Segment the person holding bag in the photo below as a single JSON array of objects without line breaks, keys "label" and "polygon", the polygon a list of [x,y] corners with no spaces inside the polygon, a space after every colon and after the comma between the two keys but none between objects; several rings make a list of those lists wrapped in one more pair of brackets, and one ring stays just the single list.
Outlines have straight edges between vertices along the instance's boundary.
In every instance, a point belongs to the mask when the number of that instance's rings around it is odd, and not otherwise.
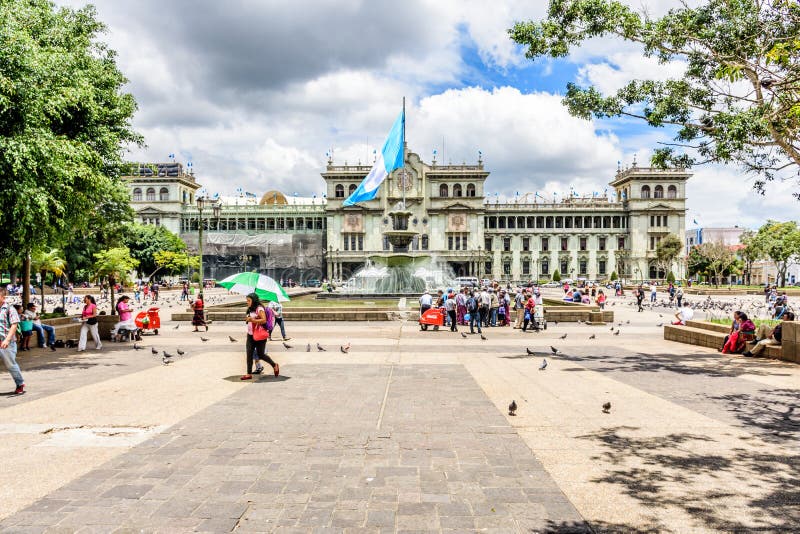
[{"label": "person holding bag", "polygon": [[84,298],[84,307],[81,314],[81,321],[82,323],[79,337],[79,341],[77,351],[82,352],[86,350],[87,336],[87,332],[91,332],[92,337],[96,345],[96,350],[100,350],[102,346],[98,331],[97,307],[94,297],[87,294]]},{"label": "person holding bag", "polygon": [[[274,375],[279,376],[279,365],[270,358],[266,353],[266,343],[269,336],[269,329],[273,326],[268,323],[268,314],[273,315],[261,303],[259,297],[254,293],[250,293],[246,298],[248,307],[245,321],[247,325],[246,358],[247,373],[240,378],[242,380],[251,380],[253,371],[253,363],[256,362],[255,374],[260,374],[263,370],[263,366],[260,365],[260,360],[265,361],[273,367]],[[256,353],[256,359],[253,358],[254,352]]]}]

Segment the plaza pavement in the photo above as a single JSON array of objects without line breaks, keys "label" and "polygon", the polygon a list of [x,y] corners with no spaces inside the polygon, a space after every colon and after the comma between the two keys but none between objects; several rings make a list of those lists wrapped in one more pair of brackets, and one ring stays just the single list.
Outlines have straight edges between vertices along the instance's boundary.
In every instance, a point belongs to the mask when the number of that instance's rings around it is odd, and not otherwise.
[{"label": "plaza pavement", "polygon": [[[445,331],[421,333],[413,322],[349,323],[288,323],[291,350],[271,341],[268,349],[281,366],[281,378],[266,376],[243,383],[243,324],[213,323],[207,336],[165,324],[159,336],[146,336],[143,351],[107,342],[101,352],[36,351],[19,356],[29,391],[23,397],[0,396],[0,532],[232,532],[464,532],[701,532],[796,531],[800,522],[800,413],[800,366],[780,362],[721,356],[715,351],[664,341],[658,323],[669,321],[665,310],[635,313],[627,300],[612,298],[621,335],[611,335],[610,327],[552,323],[545,333],[524,333],[507,328],[486,328],[486,341]],[[168,367],[149,348],[187,351]],[[516,417],[508,417],[506,407],[513,398],[519,406]],[[600,411],[605,401],[613,403],[610,415]],[[338,350],[346,341],[353,345],[347,355]],[[545,371],[537,370],[543,357],[550,363]],[[563,354],[551,356],[551,344]],[[2,384],[13,385],[5,373]]]}]

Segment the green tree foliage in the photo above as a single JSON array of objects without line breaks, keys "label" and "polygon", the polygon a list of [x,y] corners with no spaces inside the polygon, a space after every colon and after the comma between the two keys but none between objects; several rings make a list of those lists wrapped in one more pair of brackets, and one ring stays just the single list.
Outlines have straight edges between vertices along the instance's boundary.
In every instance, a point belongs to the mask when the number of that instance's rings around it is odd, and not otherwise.
[{"label": "green tree foliage", "polygon": [[617,272],[613,270],[610,276],[610,280],[612,281],[616,281],[618,278]]},{"label": "green tree foliage", "polygon": [[132,257],[129,250],[125,247],[116,247],[95,254],[94,272],[98,279],[107,278],[109,283],[111,300],[111,314],[115,316],[116,312],[114,306],[114,286],[117,281],[123,282],[127,281],[129,273],[139,265],[139,261]]},{"label": "green tree foliage", "polygon": [[715,285],[719,286],[720,281],[723,274],[728,273],[737,260],[732,248],[721,242],[705,242],[692,248],[689,259],[690,270],[698,273],[705,272],[711,276]]},{"label": "green tree foliage", "polygon": [[666,280],[668,283],[672,283],[674,284],[676,279],[674,274],[673,271],[670,270],[667,275]]},{"label": "green tree foliage", "polygon": [[148,278],[157,272],[161,267],[156,260],[156,254],[160,252],[166,252],[185,253],[186,245],[178,236],[162,226],[132,224],[126,228],[122,241],[130,249],[132,257],[139,261],[139,271],[140,275]]},{"label": "green tree foliage", "polygon": [[79,279],[78,273],[92,270],[94,255],[102,250],[123,245],[123,237],[133,220],[134,212],[130,205],[130,197],[127,187],[120,183],[113,183],[93,209],[81,214],[80,221],[76,222],[73,231],[63,237],[63,246],[71,280]]},{"label": "green tree foliage", "polygon": [[[185,252],[163,251],[159,251],[154,254],[154,259],[155,263],[158,267],[156,271],[163,270],[168,274],[174,274],[184,272],[189,268],[195,269],[199,269],[200,261],[199,256],[190,256]],[[152,278],[155,272],[150,275]]]},{"label": "green tree foliage", "polygon": [[48,0],[5,0],[0,3],[0,184],[0,257],[16,256],[26,258],[30,251],[62,242],[85,216],[99,205],[117,180],[116,170],[121,162],[121,147],[130,142],[140,142],[140,138],[131,128],[130,121],[136,108],[134,98],[120,89],[127,82],[116,66],[115,53],[96,39],[104,29],[92,7],[76,10],[57,8]]},{"label": "green tree foliage", "polygon": [[558,269],[553,272],[552,279],[552,280],[556,282],[560,282],[561,280],[561,275]]},{"label": "green tree foliage", "polygon": [[764,253],[760,247],[760,243],[755,238],[756,233],[751,230],[747,230],[740,235],[740,243],[745,247],[739,250],[739,255],[743,261],[743,267],[746,274],[746,278],[745,283],[750,286],[751,282],[751,278],[753,263],[763,258]]},{"label": "green tree foliage", "polygon": [[[660,18],[652,18],[615,0],[551,0],[547,17],[544,21],[518,22],[509,32],[514,41],[527,47],[527,58],[568,56],[572,48],[593,37],[609,36],[641,44],[644,56],[657,58],[660,62],[681,61],[687,65],[682,78],[664,81],[650,80],[632,80],[614,95],[604,95],[594,87],[582,88],[570,82],[564,101],[571,114],[587,119],[625,116],[640,119],[655,127],[672,126],[677,130],[674,144],[656,151],[652,163],[657,166],[686,166],[707,162],[734,163],[760,176],[755,186],[763,192],[764,183],[785,169],[796,176],[800,162],[800,4],[794,0],[707,0],[695,8],[685,4]],[[676,154],[673,145],[686,150]]]},{"label": "green tree foliage", "polygon": [[[681,253],[683,248],[683,243],[678,237],[673,234],[669,234],[662,239],[656,248],[656,262],[663,271],[670,271],[674,261],[677,260]],[[673,276],[673,283],[674,281],[674,274]]]},{"label": "green tree foliage", "polygon": [[31,269],[40,273],[41,313],[46,313],[45,306],[45,298],[44,294],[45,278],[48,273],[53,273],[55,277],[60,277],[64,272],[66,268],[66,263],[62,256],[61,252],[57,249],[52,249],[48,251],[35,251],[31,258]]},{"label": "green tree foliage", "polygon": [[760,228],[751,239],[753,247],[774,263],[778,272],[778,281],[781,286],[785,286],[786,271],[790,263],[800,260],[800,229],[795,221],[781,222],[770,220]]}]

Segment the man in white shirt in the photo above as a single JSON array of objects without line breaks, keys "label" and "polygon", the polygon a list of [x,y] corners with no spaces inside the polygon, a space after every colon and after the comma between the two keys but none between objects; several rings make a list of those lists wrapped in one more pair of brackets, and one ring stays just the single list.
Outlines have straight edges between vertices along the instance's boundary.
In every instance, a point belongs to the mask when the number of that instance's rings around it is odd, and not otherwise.
[{"label": "man in white shirt", "polygon": [[274,302],[270,301],[268,306],[273,312],[276,325],[279,325],[283,341],[287,341],[292,338],[287,337],[285,330],[284,320],[282,316],[282,305],[278,302]]},{"label": "man in white shirt", "polygon": [[425,290],[419,300],[420,308],[420,316],[426,311],[431,308],[432,304],[432,298],[428,290]]}]

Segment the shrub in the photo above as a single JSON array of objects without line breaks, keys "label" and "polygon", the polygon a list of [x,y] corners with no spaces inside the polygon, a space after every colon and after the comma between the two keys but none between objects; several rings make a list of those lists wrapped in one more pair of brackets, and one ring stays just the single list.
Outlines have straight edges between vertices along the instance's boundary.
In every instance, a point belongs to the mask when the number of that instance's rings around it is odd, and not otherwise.
[{"label": "shrub", "polygon": [[557,270],[556,270],[553,272],[552,279],[554,282],[560,282],[561,280],[561,276],[559,271]]},{"label": "shrub", "polygon": [[618,275],[617,275],[616,271],[612,271],[611,276],[610,274],[610,279],[611,281],[615,281],[618,279]]}]

